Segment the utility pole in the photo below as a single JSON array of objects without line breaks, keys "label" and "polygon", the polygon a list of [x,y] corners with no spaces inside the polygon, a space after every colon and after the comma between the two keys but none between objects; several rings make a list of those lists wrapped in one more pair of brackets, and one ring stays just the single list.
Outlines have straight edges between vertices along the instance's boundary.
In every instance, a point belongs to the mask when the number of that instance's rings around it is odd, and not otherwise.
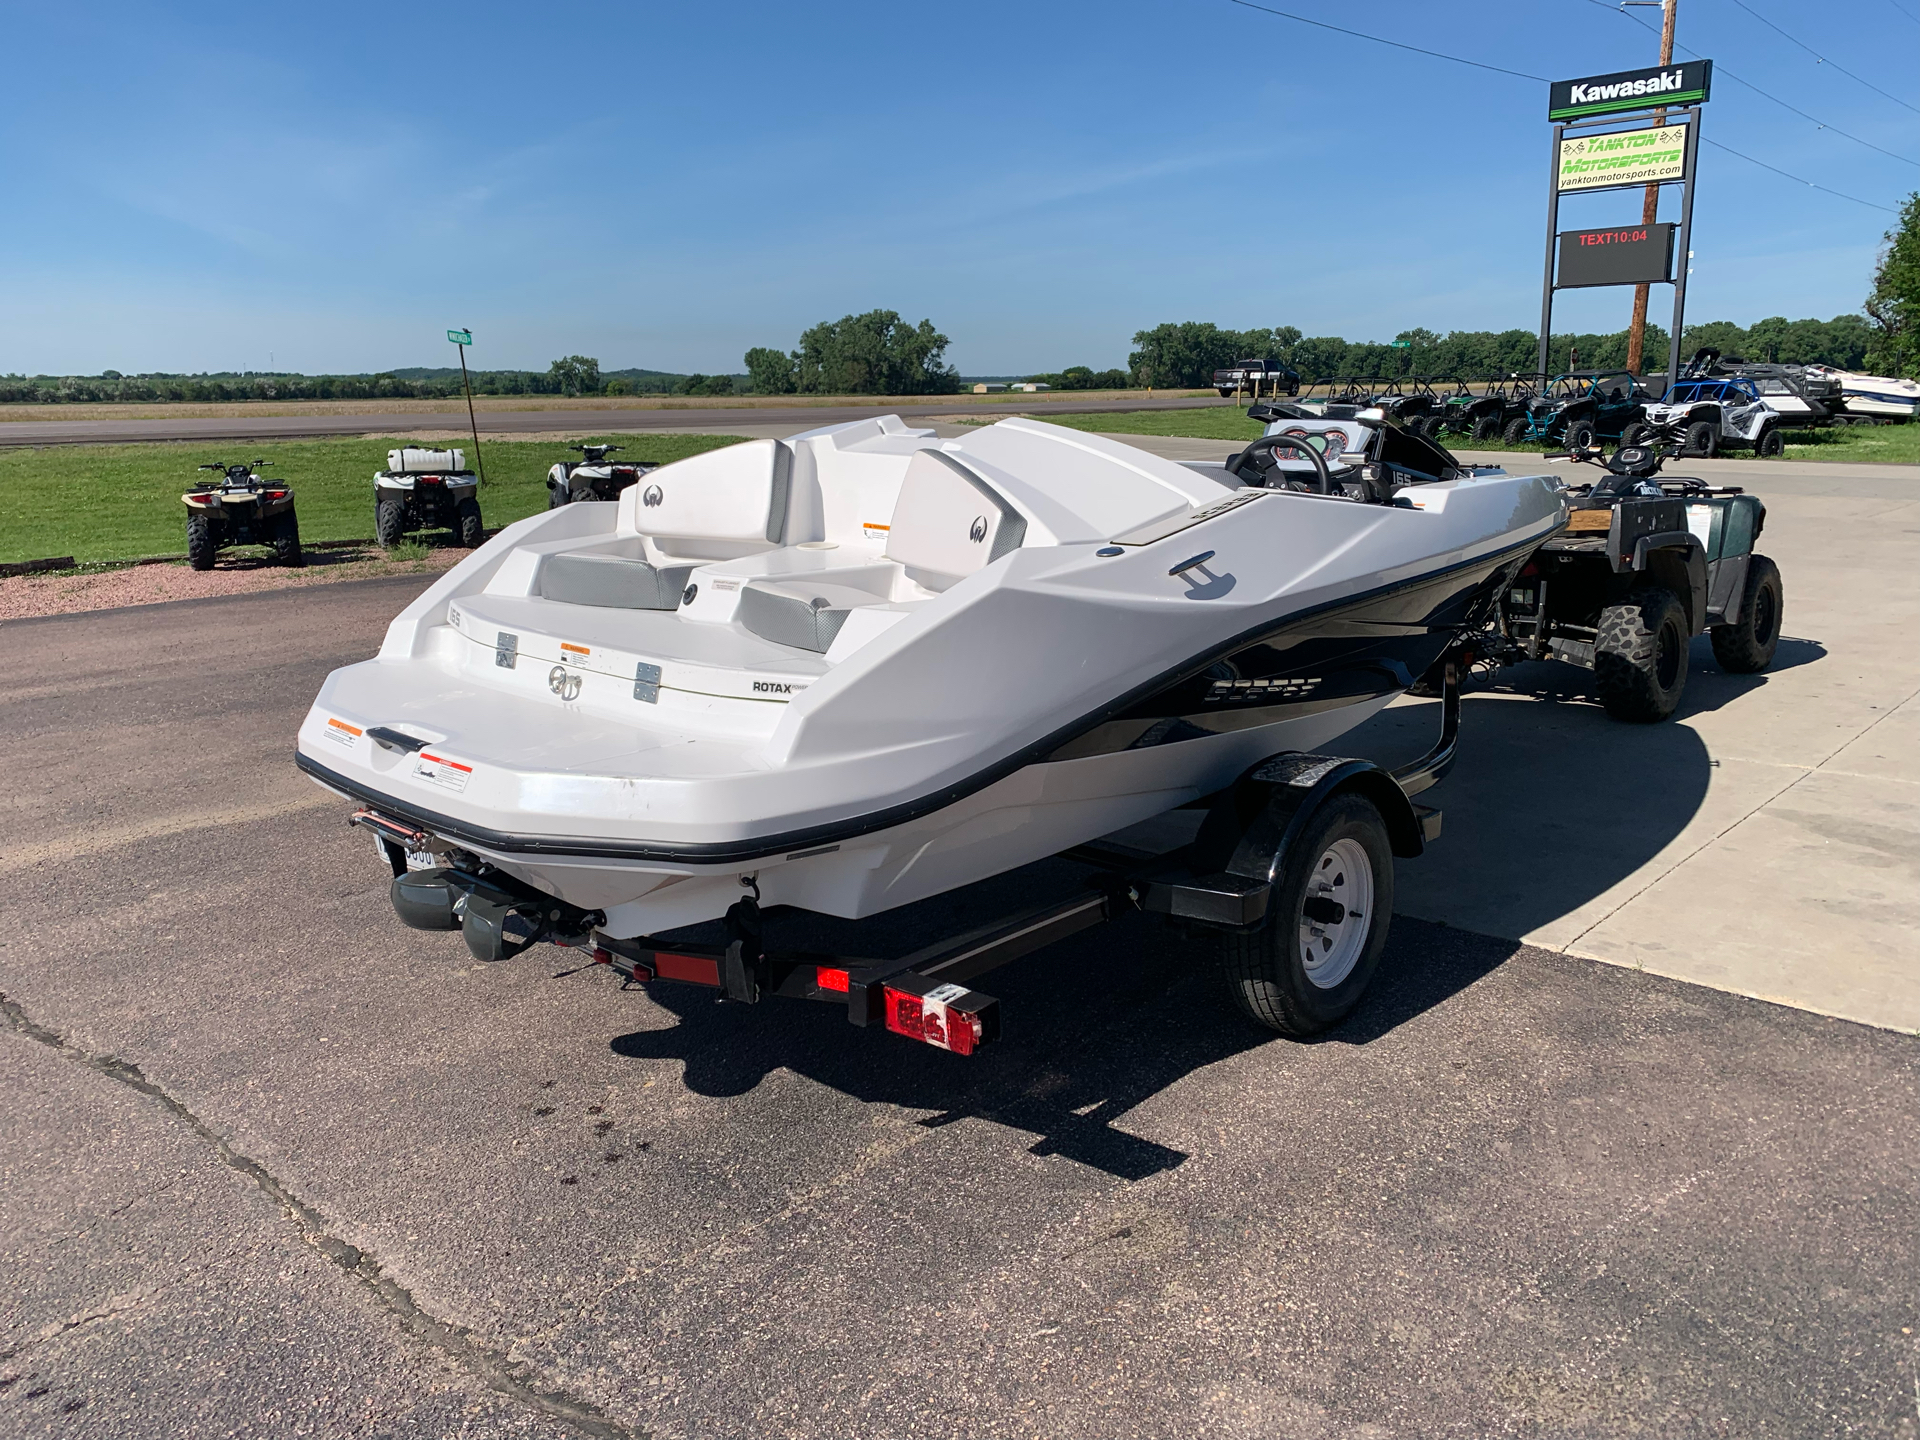
[{"label": "utility pole", "polygon": [[[1645,330],[1650,288],[1645,282],[1636,286],[1629,333],[1626,369],[1639,374],[1643,363]],[[1678,0],[1661,0],[1663,12],[1660,64],[1664,67],[1672,64]],[[1645,187],[1642,222],[1651,226],[1657,219],[1660,185],[1651,183]],[[1666,124],[1667,112],[1663,106],[1654,113],[1654,125],[1659,126]],[[1683,266],[1687,263],[1684,254],[1678,262]],[[1674,336],[1671,342],[1677,346],[1679,336]],[[1669,375],[1669,385],[1675,377]]]}]

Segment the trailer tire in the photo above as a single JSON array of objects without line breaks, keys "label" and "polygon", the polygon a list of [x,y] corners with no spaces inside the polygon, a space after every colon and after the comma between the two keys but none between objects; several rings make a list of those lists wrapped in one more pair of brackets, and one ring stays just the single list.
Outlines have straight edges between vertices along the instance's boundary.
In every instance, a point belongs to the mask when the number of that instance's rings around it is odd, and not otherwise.
[{"label": "trailer tire", "polygon": [[1762,458],[1776,458],[1784,455],[1785,445],[1784,434],[1777,425],[1767,427],[1761,434],[1755,444],[1756,454]]},{"label": "trailer tire", "polygon": [[1527,440],[1529,429],[1527,419],[1517,418],[1507,424],[1502,433],[1502,439],[1505,444],[1516,446],[1523,445]]},{"label": "trailer tire", "polygon": [[[1311,818],[1292,853],[1300,863],[1289,864],[1273,891],[1266,923],[1256,930],[1223,933],[1220,940],[1221,965],[1234,1002],[1251,1019],[1283,1034],[1307,1037],[1337,1024],[1357,1007],[1373,977],[1386,943],[1394,898],[1393,852],[1384,821],[1370,799],[1348,792],[1328,800]],[[1309,918],[1304,911],[1309,901],[1332,903],[1348,913],[1338,922]]]},{"label": "trailer tire", "polygon": [[1625,603],[1602,608],[1595,647],[1595,678],[1598,697],[1613,719],[1640,723],[1655,723],[1669,718],[1678,706],[1687,679],[1689,638],[1685,611],[1678,597],[1663,587],[1648,587],[1634,592]]},{"label": "trailer tire", "polygon": [[1482,416],[1474,419],[1471,430],[1471,440],[1482,442],[1496,438],[1501,431],[1501,424],[1498,416]]},{"label": "trailer tire", "polygon": [[477,549],[484,542],[485,536],[481,511],[477,501],[470,496],[459,501],[456,510],[456,532],[459,545],[467,549]]},{"label": "trailer tire", "polygon": [[390,549],[399,544],[406,530],[406,503],[405,499],[389,500],[384,499],[376,501],[376,535],[378,543],[383,549]]},{"label": "trailer tire", "polygon": [[206,515],[189,513],[186,521],[187,553],[190,567],[198,572],[213,569],[218,548],[212,518]]},{"label": "trailer tire", "polygon": [[296,512],[290,508],[274,517],[271,543],[276,562],[282,566],[299,567],[304,565]]},{"label": "trailer tire", "polygon": [[1757,673],[1768,668],[1776,650],[1784,606],[1783,585],[1777,566],[1766,556],[1755,554],[1750,557],[1740,610],[1740,620],[1734,624],[1713,626],[1709,631],[1714,657],[1723,670],[1730,673]]},{"label": "trailer tire", "polygon": [[1681,450],[1682,454],[1690,457],[1711,458],[1716,454],[1718,440],[1717,427],[1713,421],[1701,420],[1687,424]]}]

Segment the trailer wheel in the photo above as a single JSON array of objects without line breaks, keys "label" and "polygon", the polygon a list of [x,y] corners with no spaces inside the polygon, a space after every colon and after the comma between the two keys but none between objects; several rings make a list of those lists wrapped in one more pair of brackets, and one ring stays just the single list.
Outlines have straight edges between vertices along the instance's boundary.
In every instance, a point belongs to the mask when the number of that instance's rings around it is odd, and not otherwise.
[{"label": "trailer wheel", "polygon": [[1524,444],[1529,432],[1528,420],[1521,418],[1516,418],[1507,424],[1502,434],[1502,439],[1505,444],[1517,446]]},{"label": "trailer wheel", "polygon": [[376,535],[379,545],[384,549],[389,549],[400,543],[406,529],[406,503],[404,499],[392,500],[383,499],[376,502]]},{"label": "trailer wheel", "polygon": [[1711,420],[1694,421],[1686,427],[1681,453],[1689,457],[1712,458],[1717,450],[1717,426]]},{"label": "trailer wheel", "polygon": [[1776,426],[1769,426],[1761,435],[1755,445],[1757,455],[1763,458],[1773,458],[1783,456],[1785,448],[1784,433]]},{"label": "trailer wheel", "polygon": [[1596,689],[1603,705],[1616,720],[1651,723],[1668,719],[1677,708],[1687,679],[1689,638],[1685,612],[1677,596],[1664,588],[1650,587],[1634,592],[1626,603],[1602,608],[1595,650]]},{"label": "trailer wheel", "polygon": [[478,548],[484,541],[484,527],[480,508],[476,499],[469,497],[459,501],[456,510],[456,526],[458,541],[461,547],[469,549]]},{"label": "trailer wheel", "polygon": [[1256,931],[1223,933],[1219,953],[1234,1003],[1253,1020],[1289,1036],[1307,1037],[1340,1022],[1358,1005],[1374,975],[1387,938],[1393,902],[1394,876],[1391,845],[1379,810],[1361,795],[1345,794],[1331,799],[1313,816],[1273,894],[1266,924]]},{"label": "trailer wheel", "polygon": [[1777,566],[1767,557],[1756,554],[1750,558],[1740,611],[1741,618],[1736,624],[1712,626],[1709,633],[1716,661],[1728,673],[1756,673],[1768,668],[1777,647],[1783,610],[1783,585]]},{"label": "trailer wheel", "polygon": [[271,543],[277,564],[292,567],[301,567],[303,559],[296,512],[292,508],[274,517]]},{"label": "trailer wheel", "polygon": [[191,568],[198,571],[205,571],[213,568],[218,547],[211,518],[203,514],[190,513],[186,520],[187,554]]}]

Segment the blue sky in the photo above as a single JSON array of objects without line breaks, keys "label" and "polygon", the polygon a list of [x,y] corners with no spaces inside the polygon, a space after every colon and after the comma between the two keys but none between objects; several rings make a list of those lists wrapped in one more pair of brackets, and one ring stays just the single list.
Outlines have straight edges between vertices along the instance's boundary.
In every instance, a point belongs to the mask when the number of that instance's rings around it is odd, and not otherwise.
[{"label": "blue sky", "polygon": [[[880,306],[935,320],[968,374],[1123,364],[1134,330],[1182,318],[1378,339],[1404,329],[1531,327],[1537,314],[1547,141],[1544,86],[1392,50],[1215,0],[922,6],[893,4],[182,5],[10,6],[0,70],[0,371],[351,370],[452,362],[446,326],[471,325],[476,366],[533,368],[575,351],[614,367],[736,371],[748,345],[790,346],[811,322]],[[1708,149],[1697,208],[1691,318],[1827,317],[1859,306],[1888,214],[1800,187]],[[1272,0],[1280,8],[1541,76],[1592,74],[1652,63],[1655,36],[1592,0]],[[1679,43],[1881,148],[1920,160],[1920,116],[1819,64],[1729,0],[1681,0]],[[1891,208],[1920,184],[1920,171],[1799,118],[1719,75],[1704,132],[1796,174]],[[1920,0],[1745,1],[1757,12],[1887,91],[1920,105]],[[1629,291],[1563,295],[1555,327],[1620,328]],[[1617,191],[1566,207],[1568,224],[1637,220],[1638,197]]]}]

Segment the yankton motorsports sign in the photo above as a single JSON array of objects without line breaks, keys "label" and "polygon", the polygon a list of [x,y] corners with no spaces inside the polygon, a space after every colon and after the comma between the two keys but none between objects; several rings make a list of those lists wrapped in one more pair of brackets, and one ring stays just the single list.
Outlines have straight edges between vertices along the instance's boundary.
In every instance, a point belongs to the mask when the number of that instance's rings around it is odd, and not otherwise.
[{"label": "yankton motorsports sign", "polygon": [[1687,128],[1685,122],[1598,134],[1584,134],[1560,139],[1556,183],[1561,193],[1679,181],[1686,176]]},{"label": "yankton motorsports sign", "polygon": [[1709,99],[1712,61],[1698,60],[1678,64],[1550,83],[1549,121],[1578,120],[1605,114],[1653,108],[1661,105],[1693,105]]}]

